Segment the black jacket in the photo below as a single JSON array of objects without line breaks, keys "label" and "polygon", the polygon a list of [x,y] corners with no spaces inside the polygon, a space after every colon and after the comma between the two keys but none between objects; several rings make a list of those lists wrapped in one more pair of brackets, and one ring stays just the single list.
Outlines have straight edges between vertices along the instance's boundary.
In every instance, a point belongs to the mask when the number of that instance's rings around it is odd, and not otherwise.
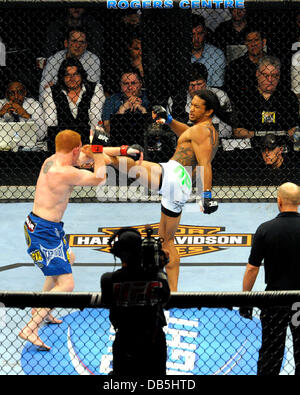
[{"label": "black jacket", "polygon": [[163,307],[167,302],[170,295],[170,291],[166,273],[161,271],[156,274],[149,275],[148,273],[135,271],[131,273],[127,268],[123,268],[111,273],[104,273],[101,278],[102,306],[110,308],[110,319],[115,329],[122,329],[125,331],[137,330],[138,328],[152,331],[157,328],[161,328],[166,325],[165,317],[163,311]]},{"label": "black jacket", "polygon": [[84,144],[89,143],[90,124],[89,115],[89,111],[91,100],[94,94],[96,83],[89,82],[85,82],[84,87],[85,85],[86,90],[83,95],[78,108],[78,113],[76,118],[74,118],[71,112],[66,96],[58,85],[51,87],[53,99],[56,106],[57,111],[57,115],[58,127],[60,130],[69,129],[73,130],[81,134],[82,142]]}]

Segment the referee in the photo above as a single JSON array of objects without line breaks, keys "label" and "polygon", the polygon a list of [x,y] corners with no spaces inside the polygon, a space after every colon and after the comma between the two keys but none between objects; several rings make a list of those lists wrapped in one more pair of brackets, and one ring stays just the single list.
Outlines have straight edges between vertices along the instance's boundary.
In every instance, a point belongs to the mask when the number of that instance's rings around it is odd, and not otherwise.
[{"label": "referee", "polygon": [[[243,291],[251,291],[263,260],[264,262],[266,290],[300,290],[300,215],[297,210],[300,203],[300,188],[292,183],[285,183],[278,188],[277,195],[277,202],[280,213],[275,218],[260,225],[254,236],[248,264],[247,264],[243,280]],[[279,375],[284,354],[287,327],[290,327],[293,339],[295,367],[295,375],[300,375],[300,326],[294,326],[291,321],[292,313],[291,308],[281,308],[276,306],[262,308],[260,317],[262,328],[262,344],[260,349],[256,375]],[[251,318],[251,312],[241,308],[239,313],[246,318]]]}]

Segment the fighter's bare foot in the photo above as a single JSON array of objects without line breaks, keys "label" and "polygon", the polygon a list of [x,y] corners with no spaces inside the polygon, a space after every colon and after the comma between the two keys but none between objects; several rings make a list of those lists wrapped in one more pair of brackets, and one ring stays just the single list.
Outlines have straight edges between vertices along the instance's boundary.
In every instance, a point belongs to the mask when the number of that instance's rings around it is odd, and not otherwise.
[{"label": "fighter's bare foot", "polygon": [[[45,319],[45,323],[50,324],[61,324],[63,321],[54,317],[53,315],[49,313]],[[36,313],[36,309],[34,307],[31,311],[32,316]]]},{"label": "fighter's bare foot", "polygon": [[38,348],[39,351],[50,351],[51,348],[44,343],[35,333],[30,333],[32,334],[27,335],[22,331],[21,331],[18,336],[24,340],[25,340],[31,343]]},{"label": "fighter's bare foot", "polygon": [[45,321],[48,324],[61,324],[63,321],[54,317],[53,316],[49,314],[46,318]]}]

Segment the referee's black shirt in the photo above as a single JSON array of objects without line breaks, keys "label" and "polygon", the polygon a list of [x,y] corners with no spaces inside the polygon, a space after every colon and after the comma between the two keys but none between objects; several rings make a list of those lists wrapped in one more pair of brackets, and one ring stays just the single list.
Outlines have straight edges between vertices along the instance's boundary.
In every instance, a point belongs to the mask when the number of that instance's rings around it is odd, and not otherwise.
[{"label": "referee's black shirt", "polygon": [[264,259],[266,290],[300,290],[300,214],[296,212],[283,212],[273,219],[263,223],[259,226],[253,238],[252,246],[249,259],[249,264],[259,267]]}]

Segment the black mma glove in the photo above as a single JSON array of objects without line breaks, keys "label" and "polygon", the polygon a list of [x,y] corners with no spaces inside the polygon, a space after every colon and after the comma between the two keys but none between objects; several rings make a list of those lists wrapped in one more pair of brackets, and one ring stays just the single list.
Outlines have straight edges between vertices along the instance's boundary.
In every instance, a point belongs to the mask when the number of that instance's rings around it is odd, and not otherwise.
[{"label": "black mma glove", "polygon": [[253,310],[253,308],[251,307],[240,307],[239,309],[239,313],[241,317],[252,320]]},{"label": "black mma glove", "polygon": [[204,214],[210,214],[215,212],[218,208],[218,203],[216,200],[212,200],[212,196],[211,191],[206,191],[202,193],[202,198],[199,203],[202,211],[203,211]]},{"label": "black mma glove", "polygon": [[93,153],[103,153],[103,147],[108,145],[109,138],[105,133],[103,128],[100,128],[96,127],[94,131],[94,133],[91,138],[91,148]]},{"label": "black mma glove", "polygon": [[124,145],[120,147],[120,155],[123,156],[128,156],[135,160],[136,161],[140,158],[141,154],[142,153],[144,152],[143,147],[142,147],[138,144],[133,144],[135,145],[127,146],[129,145]]},{"label": "black mma glove", "polygon": [[154,105],[152,109],[153,112],[156,116],[155,121],[159,120],[162,123],[170,124],[172,122],[173,118],[170,114],[168,114],[165,108],[160,105]]}]

